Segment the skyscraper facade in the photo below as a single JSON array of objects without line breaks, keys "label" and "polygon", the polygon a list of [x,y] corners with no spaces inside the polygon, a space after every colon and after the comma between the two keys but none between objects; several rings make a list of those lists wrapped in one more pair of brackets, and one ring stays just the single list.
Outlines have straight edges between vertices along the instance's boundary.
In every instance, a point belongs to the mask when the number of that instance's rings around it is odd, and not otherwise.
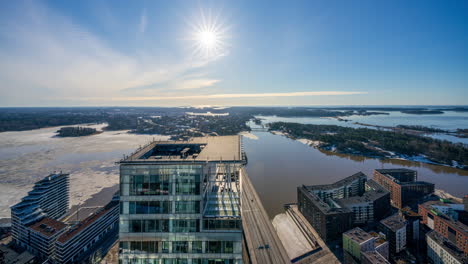
[{"label": "skyscraper facade", "polygon": [[240,213],[240,198],[239,171],[247,163],[242,148],[240,136],[198,137],[187,141],[155,141],[140,149],[120,162],[120,223],[119,228],[120,248],[119,259],[120,263],[180,264],[242,264],[242,225]]}]

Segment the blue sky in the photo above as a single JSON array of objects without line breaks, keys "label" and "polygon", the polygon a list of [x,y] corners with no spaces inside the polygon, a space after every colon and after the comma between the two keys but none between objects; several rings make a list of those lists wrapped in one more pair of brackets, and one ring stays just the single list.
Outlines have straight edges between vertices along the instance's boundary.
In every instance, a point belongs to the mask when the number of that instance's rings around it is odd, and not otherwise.
[{"label": "blue sky", "polygon": [[[468,98],[468,1],[338,1],[47,1],[3,1],[0,5],[0,106],[165,106],[200,105],[448,105],[467,105]],[[201,52],[199,34],[207,26],[220,42],[215,51]]]}]

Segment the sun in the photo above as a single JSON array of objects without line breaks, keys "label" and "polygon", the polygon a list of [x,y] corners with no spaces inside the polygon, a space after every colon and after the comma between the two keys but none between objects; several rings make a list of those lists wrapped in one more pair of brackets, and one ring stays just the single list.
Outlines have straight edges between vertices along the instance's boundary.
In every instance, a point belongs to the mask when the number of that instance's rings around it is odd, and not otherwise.
[{"label": "sun", "polygon": [[191,42],[193,58],[194,57],[205,59],[215,59],[225,55],[227,52],[227,47],[226,40],[228,37],[227,33],[228,29],[224,24],[220,22],[220,15],[213,15],[211,11],[207,13],[202,11],[196,20],[190,24],[191,29],[192,31],[189,38]]},{"label": "sun", "polygon": [[215,48],[218,43],[218,37],[216,32],[210,31],[205,30],[198,33],[198,41],[199,46],[204,47],[208,49],[212,49]]}]

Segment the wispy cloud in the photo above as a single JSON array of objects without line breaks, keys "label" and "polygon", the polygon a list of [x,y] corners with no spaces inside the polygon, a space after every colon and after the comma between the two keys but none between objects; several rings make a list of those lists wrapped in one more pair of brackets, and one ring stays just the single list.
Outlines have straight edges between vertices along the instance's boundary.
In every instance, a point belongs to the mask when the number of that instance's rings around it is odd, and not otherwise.
[{"label": "wispy cloud", "polygon": [[[80,98],[127,95],[147,95],[136,90],[131,93],[121,91],[134,87],[148,87],[170,83],[165,89],[177,90],[182,89],[194,89],[212,86],[220,80],[207,77],[204,69],[214,60],[193,60],[193,58],[181,56],[168,58],[165,53],[156,53],[152,50],[139,50],[133,53],[125,52],[115,47],[112,42],[101,38],[91,31],[77,24],[68,18],[36,2],[27,2],[22,13],[14,16],[0,18],[0,22],[6,26],[0,31],[0,78],[2,82],[0,86],[1,95],[0,104],[7,104],[14,100],[31,100],[36,106],[42,100],[48,100],[53,97],[80,100]],[[145,32],[148,24],[146,8],[140,15],[139,32]],[[192,76],[194,72],[206,77]]]},{"label": "wispy cloud", "polygon": [[140,17],[139,30],[140,33],[144,33],[146,31],[147,23],[147,10],[145,7],[145,10],[144,8]]},{"label": "wispy cloud", "polygon": [[[215,99],[238,98],[256,98],[279,97],[291,97],[314,96],[331,96],[352,95],[367,94],[367,92],[353,91],[312,91],[308,92],[300,92],[278,93],[242,93],[220,94],[193,95],[181,96],[164,96],[156,97],[152,96],[130,97],[114,97],[109,100],[116,101],[145,101],[168,100],[177,100],[200,99]],[[87,98],[87,100],[101,100],[104,98]]]}]

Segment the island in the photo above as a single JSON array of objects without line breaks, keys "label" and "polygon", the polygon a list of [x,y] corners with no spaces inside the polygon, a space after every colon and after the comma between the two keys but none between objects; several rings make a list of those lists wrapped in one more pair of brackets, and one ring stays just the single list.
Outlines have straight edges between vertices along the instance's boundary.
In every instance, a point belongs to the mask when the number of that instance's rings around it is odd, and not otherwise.
[{"label": "island", "polygon": [[78,126],[79,127],[63,127],[59,129],[56,133],[57,133],[56,137],[77,137],[94,135],[102,132],[100,132],[93,128],[86,127],[82,127]]},{"label": "island", "polygon": [[411,110],[413,109],[408,109],[410,110],[402,110],[401,113],[408,114],[426,115],[427,114],[443,114],[444,112],[440,110],[436,110],[418,109]]},{"label": "island", "polygon": [[269,131],[275,132],[276,131],[294,139],[306,139],[319,149],[348,154],[379,158],[398,158],[454,167],[467,170],[468,168],[468,148],[464,145],[460,143],[454,143],[413,134],[402,133],[397,131],[391,131],[363,128],[354,128],[331,125],[320,125],[280,122],[268,123]]}]

